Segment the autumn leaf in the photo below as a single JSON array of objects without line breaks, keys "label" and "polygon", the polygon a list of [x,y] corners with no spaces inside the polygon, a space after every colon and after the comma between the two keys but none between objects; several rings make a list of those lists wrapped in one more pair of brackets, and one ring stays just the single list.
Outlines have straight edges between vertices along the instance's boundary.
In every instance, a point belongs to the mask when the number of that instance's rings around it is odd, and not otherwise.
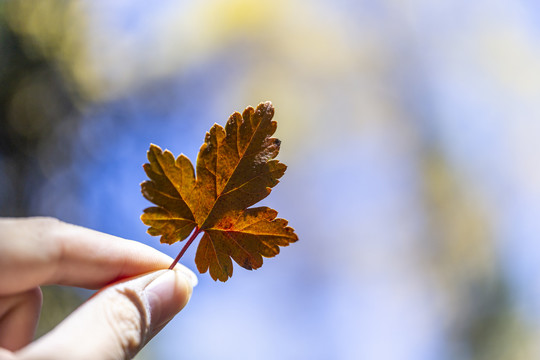
[{"label": "autumn leaf", "polygon": [[277,211],[267,207],[248,208],[269,195],[286,170],[286,165],[275,160],[280,148],[280,141],[272,137],[278,125],[273,119],[274,109],[270,101],[258,105],[256,109],[248,107],[241,113],[235,112],[229,118],[224,128],[216,123],[208,132],[197,157],[196,173],[190,160],[182,154],[175,159],[172,153],[152,144],[148,152],[149,163],[144,164],[144,169],[150,180],[144,181],[141,185],[143,196],[156,205],[144,210],[141,220],[149,226],[148,233],[160,237],[162,243],[172,244],[190,237],[171,266],[172,268],[199,234],[204,232],[196,252],[195,262],[200,273],[208,271],[214,280],[226,281],[233,273],[232,260],[247,270],[257,269],[263,265],[263,257],[274,257],[280,252],[280,248],[298,240],[297,236],[286,220],[277,218]]}]

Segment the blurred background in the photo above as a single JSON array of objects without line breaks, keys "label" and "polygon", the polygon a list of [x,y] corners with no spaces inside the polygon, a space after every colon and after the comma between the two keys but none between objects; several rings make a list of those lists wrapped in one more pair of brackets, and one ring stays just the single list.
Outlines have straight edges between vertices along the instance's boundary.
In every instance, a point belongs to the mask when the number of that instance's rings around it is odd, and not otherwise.
[{"label": "blurred background", "polygon": [[[182,244],[164,245],[149,235],[138,217],[149,204],[140,193],[147,148],[151,142],[194,160],[206,132],[215,121],[223,125],[232,112],[270,99],[276,107],[277,137],[283,141],[279,159],[289,166],[286,175],[263,204],[273,207],[294,227],[301,239],[253,273],[236,266],[234,276],[224,285],[203,274],[187,308],[138,355],[137,359],[427,359],[540,359],[540,8],[535,1],[503,0],[490,1],[362,0],[315,1],[289,0],[123,1],[3,0],[0,9],[0,216],[49,216],[148,244],[175,257]],[[89,296],[87,291],[47,286],[39,337]],[[193,245],[181,261],[193,270],[195,249]]]}]

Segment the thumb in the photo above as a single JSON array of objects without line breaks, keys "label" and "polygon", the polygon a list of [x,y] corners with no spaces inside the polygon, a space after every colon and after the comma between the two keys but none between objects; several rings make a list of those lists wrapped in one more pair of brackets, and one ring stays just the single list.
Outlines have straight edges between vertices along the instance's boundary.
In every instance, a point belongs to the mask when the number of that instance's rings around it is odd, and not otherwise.
[{"label": "thumb", "polygon": [[185,267],[178,264],[174,270],[162,270],[150,273],[118,283],[101,290],[49,333],[16,354],[18,359],[109,359],[113,360],[130,359],[186,305],[191,296],[192,288],[198,282],[195,274]]}]

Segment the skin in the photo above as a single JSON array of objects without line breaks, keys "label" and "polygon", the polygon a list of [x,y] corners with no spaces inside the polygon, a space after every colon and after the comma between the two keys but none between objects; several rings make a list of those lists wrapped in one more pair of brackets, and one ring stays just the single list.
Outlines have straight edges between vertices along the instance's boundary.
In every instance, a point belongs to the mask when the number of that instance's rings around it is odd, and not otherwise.
[{"label": "skin", "polygon": [[[130,359],[187,304],[197,280],[194,273],[179,264],[172,270],[166,270],[173,261],[170,257],[146,245],[66,223],[50,218],[0,218],[0,359]],[[99,290],[96,294],[48,334],[32,342],[41,307],[41,293],[39,285],[55,284],[80,287]]]}]

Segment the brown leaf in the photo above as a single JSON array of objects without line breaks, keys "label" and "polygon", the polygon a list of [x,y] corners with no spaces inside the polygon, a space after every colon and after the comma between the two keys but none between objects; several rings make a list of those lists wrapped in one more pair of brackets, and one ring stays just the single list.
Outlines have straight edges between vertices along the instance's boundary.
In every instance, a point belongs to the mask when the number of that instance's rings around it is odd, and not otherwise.
[{"label": "brown leaf", "polygon": [[162,151],[157,145],[151,145],[148,154],[149,163],[143,166],[150,180],[141,183],[143,196],[158,206],[145,209],[141,219],[149,227],[148,234],[161,236],[161,242],[172,244],[185,239],[193,232],[187,247],[200,231],[205,231],[196,253],[195,261],[200,272],[208,271],[214,280],[226,281],[233,273],[231,258],[241,266],[250,270],[262,266],[262,257],[273,257],[279,253],[279,247],[297,241],[297,236],[284,219],[276,219],[277,212],[267,207],[248,208],[268,196],[286,170],[286,166],[275,159],[279,151],[281,141],[272,137],[278,124],[273,120],[274,108],[270,102],[258,104],[257,110],[249,107],[241,114],[237,112],[231,115],[225,127],[215,124],[206,135],[205,142],[200,149],[197,160],[197,178],[190,160],[182,154],[176,159],[168,150]]}]

